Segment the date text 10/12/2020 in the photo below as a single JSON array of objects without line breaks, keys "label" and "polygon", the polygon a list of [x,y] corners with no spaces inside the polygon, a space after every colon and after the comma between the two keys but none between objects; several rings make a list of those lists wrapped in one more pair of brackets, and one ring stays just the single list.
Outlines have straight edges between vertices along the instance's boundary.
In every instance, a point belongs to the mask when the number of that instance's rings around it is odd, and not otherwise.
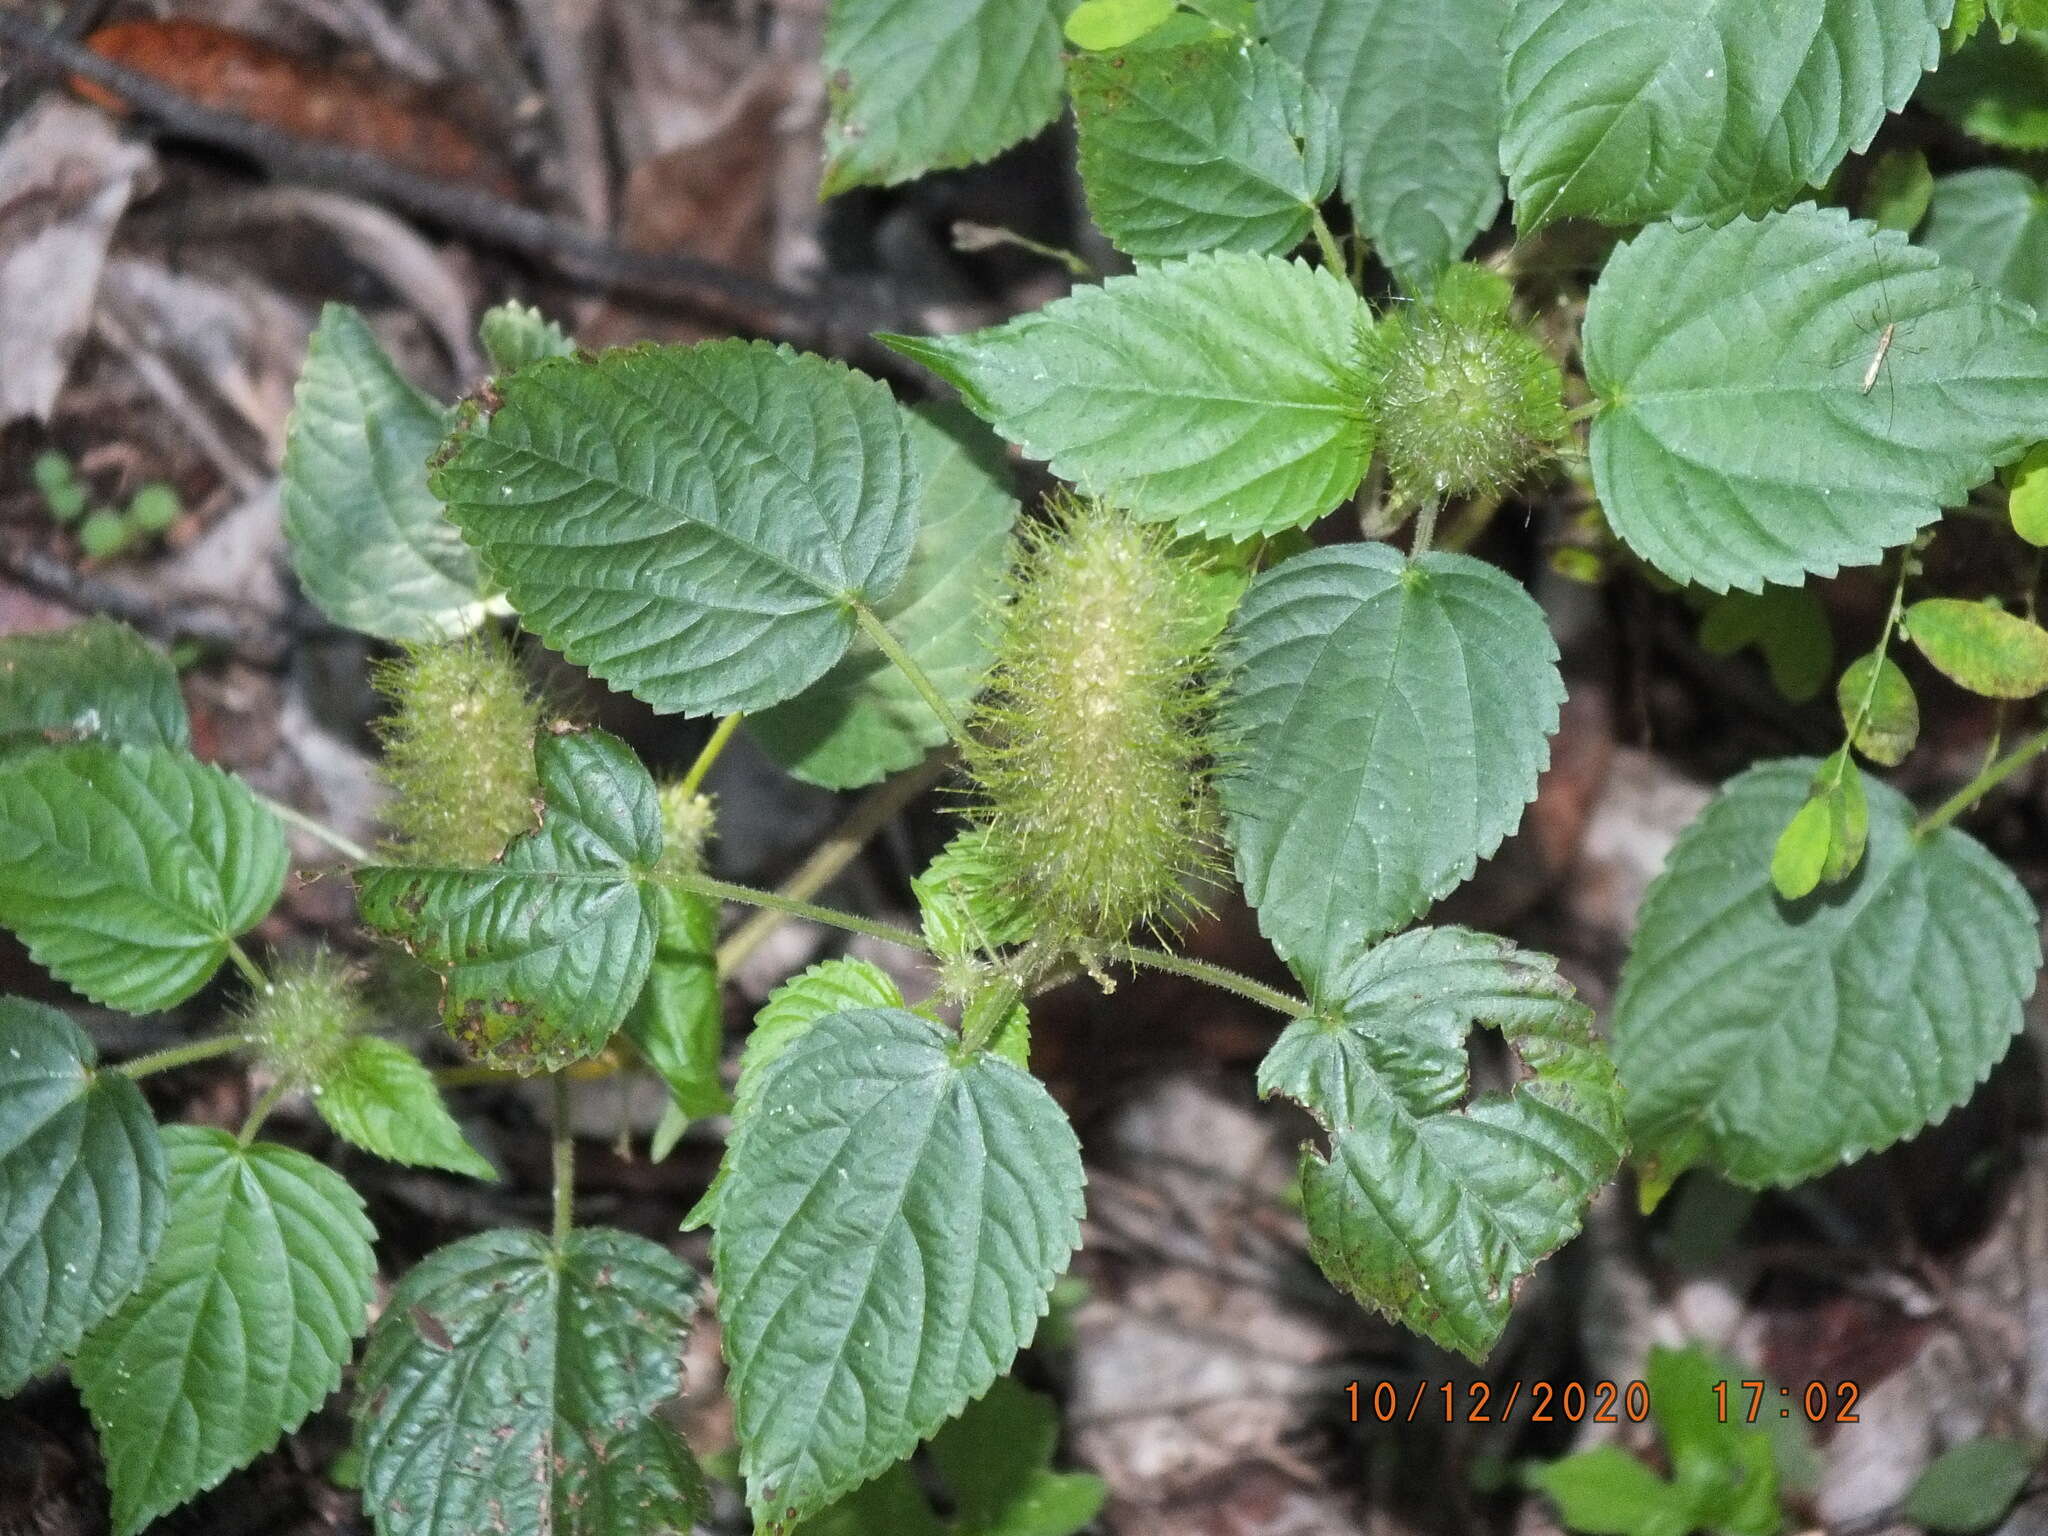
[{"label": "date text 10/12/2020", "polygon": [[[1507,1422],[1520,1410],[1528,1422],[1644,1423],[1651,1415],[1650,1387],[1643,1380],[1579,1382],[1433,1382],[1424,1377],[1411,1383],[1352,1381],[1345,1386],[1350,1422]],[[1753,1423],[1770,1419],[1800,1419],[1814,1423],[1859,1423],[1855,1408],[1861,1390],[1854,1381],[1809,1381],[1800,1389],[1757,1380],[1713,1384],[1716,1411],[1719,1421]]]}]

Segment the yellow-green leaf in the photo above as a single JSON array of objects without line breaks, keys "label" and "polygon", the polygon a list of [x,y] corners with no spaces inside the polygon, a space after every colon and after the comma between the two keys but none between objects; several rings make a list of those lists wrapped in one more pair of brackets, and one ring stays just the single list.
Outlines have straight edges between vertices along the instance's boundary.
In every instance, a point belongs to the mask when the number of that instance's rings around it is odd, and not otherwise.
[{"label": "yellow-green leaf", "polygon": [[1828,857],[1830,837],[1830,811],[1823,798],[1810,798],[1803,803],[1779,836],[1771,861],[1771,880],[1779,894],[1789,901],[1796,901],[1810,894],[1820,884]]},{"label": "yellow-green leaf", "polygon": [[1874,652],[1856,659],[1843,673],[1837,687],[1837,699],[1845,729],[1850,732],[1854,746],[1873,762],[1889,767],[1900,764],[1916,745],[1920,721],[1916,694],[1904,672],[1886,656]]},{"label": "yellow-green leaf", "polygon": [[1905,630],[1927,659],[1948,678],[1972,692],[1994,698],[2025,699],[2048,689],[2048,631],[2034,622],[1985,603],[1937,597],[1912,604],[1904,613]]},{"label": "yellow-green leaf", "polygon": [[2037,547],[2048,546],[2048,442],[2034,446],[2011,470],[2009,481],[2009,516],[2015,532],[2028,543]]},{"label": "yellow-green leaf", "polygon": [[1124,47],[1141,39],[1164,24],[1177,10],[1177,0],[1084,0],[1066,20],[1065,33],[1068,41],[1081,48],[1097,51]]}]

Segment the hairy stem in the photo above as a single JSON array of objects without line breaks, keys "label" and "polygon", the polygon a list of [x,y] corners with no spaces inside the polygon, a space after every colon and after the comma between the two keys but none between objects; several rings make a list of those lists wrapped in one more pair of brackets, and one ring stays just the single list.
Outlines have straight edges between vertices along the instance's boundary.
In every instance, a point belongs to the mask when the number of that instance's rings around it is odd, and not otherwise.
[{"label": "hairy stem", "polygon": [[289,1085],[282,1080],[273,1084],[255,1101],[237,1136],[238,1143],[245,1147],[252,1143],[261,1127],[272,1111],[287,1093]]},{"label": "hairy stem", "polygon": [[574,1178],[574,1144],[568,1076],[558,1072],[551,1076],[552,1121],[553,1208],[552,1233],[557,1249],[563,1245],[573,1226]]},{"label": "hairy stem", "polygon": [[138,1079],[176,1068],[228,1054],[248,1044],[246,1037],[237,1035],[213,1037],[149,1053],[119,1064],[112,1069],[132,1079]]},{"label": "hairy stem", "polygon": [[257,793],[257,800],[281,820],[316,838],[355,864],[366,865],[376,862],[373,855],[362,846],[318,820],[274,798]]},{"label": "hairy stem", "polygon": [[1417,515],[1411,542],[1410,560],[1419,560],[1430,551],[1433,544],[1437,521],[1442,505],[1441,496],[1433,495],[1424,501]]},{"label": "hairy stem", "polygon": [[1324,267],[1340,278],[1347,278],[1348,270],[1338,242],[1319,208],[1311,211],[1313,232]]},{"label": "hairy stem", "polygon": [[686,798],[697,793],[711,768],[722,754],[744,717],[741,713],[736,712],[723,717],[681,781],[680,792]]},{"label": "hairy stem", "polygon": [[1306,1001],[1286,994],[1235,971],[1164,951],[1124,944],[1110,946],[1106,954],[1133,966],[1170,973],[1197,980],[1244,997],[1291,1018],[1310,1017],[1316,1010]]},{"label": "hairy stem", "polygon": [[852,610],[860,628],[904,676],[944,726],[949,737],[959,748],[966,749],[972,744],[962,721],[922,668],[866,603],[856,603]]},{"label": "hairy stem", "polygon": [[2048,749],[2048,728],[2026,738],[2004,756],[1990,764],[1940,806],[1920,819],[1913,830],[1915,838],[1924,838],[1952,823],[1957,817],[1974,807],[1989,792]]},{"label": "hairy stem", "polygon": [[[909,803],[941,779],[952,765],[952,754],[941,752],[927,759],[925,763],[874,788],[781,886],[778,895],[798,901],[808,900],[839,874],[860,850]],[[727,974],[753,952],[790,914],[780,909],[763,909],[738,927],[718,948],[716,959],[719,975]]]},{"label": "hairy stem", "polygon": [[236,941],[230,940],[227,946],[228,957],[251,986],[259,993],[268,992],[270,982],[260,967]]},{"label": "hairy stem", "polygon": [[[679,873],[662,877],[676,889],[691,891],[714,899],[755,906],[873,937],[922,952],[929,948],[920,934],[893,925],[872,921],[854,914],[781,895],[777,892],[726,882],[693,873]],[[718,961],[721,973],[727,967],[722,945]]]}]

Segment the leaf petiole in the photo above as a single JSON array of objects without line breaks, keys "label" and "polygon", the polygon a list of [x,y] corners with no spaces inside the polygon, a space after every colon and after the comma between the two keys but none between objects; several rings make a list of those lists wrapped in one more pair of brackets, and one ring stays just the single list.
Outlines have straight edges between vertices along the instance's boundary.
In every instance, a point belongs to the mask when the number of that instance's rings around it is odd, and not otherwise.
[{"label": "leaf petiole", "polygon": [[851,607],[858,626],[905,677],[946,729],[949,738],[963,750],[971,749],[972,742],[959,716],[939,691],[929,676],[867,604],[856,601]]}]

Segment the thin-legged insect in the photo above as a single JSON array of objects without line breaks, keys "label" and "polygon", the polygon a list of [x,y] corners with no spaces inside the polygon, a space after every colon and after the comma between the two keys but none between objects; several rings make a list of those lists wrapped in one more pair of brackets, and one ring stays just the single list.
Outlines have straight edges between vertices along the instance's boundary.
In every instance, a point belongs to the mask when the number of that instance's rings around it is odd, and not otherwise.
[{"label": "thin-legged insect", "polygon": [[1897,329],[1897,321],[1885,325],[1880,336],[1876,350],[1870,361],[1862,382],[1861,393],[1866,396],[1872,392],[1887,355],[1891,348]]}]

